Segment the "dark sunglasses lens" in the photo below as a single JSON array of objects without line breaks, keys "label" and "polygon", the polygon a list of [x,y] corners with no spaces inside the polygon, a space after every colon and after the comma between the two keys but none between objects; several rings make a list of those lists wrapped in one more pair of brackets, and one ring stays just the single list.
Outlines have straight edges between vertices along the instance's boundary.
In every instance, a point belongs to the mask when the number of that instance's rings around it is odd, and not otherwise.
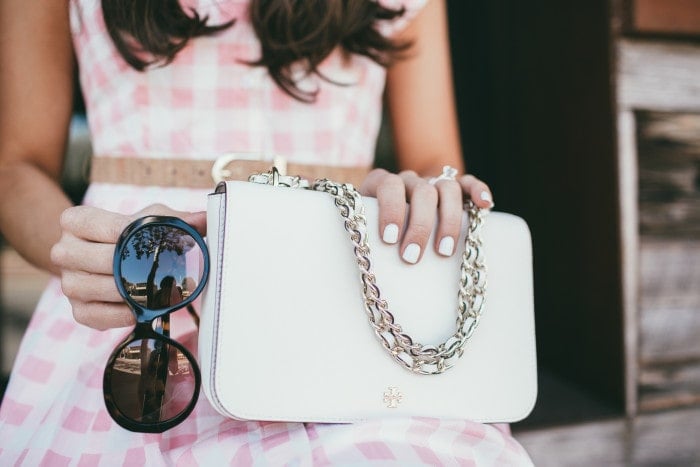
[{"label": "dark sunglasses lens", "polygon": [[157,423],[173,419],[185,411],[193,400],[196,388],[196,378],[191,362],[177,347],[164,341],[153,339],[134,340],[121,348],[111,366],[106,370],[110,377],[110,386],[106,389],[116,407],[124,416],[137,422],[148,423]]},{"label": "dark sunglasses lens", "polygon": [[154,224],[142,227],[129,237],[122,250],[120,262],[122,284],[130,298],[143,307],[152,310],[164,309],[186,300],[195,290],[203,278],[204,258],[202,251],[193,237],[181,229],[171,226]]}]

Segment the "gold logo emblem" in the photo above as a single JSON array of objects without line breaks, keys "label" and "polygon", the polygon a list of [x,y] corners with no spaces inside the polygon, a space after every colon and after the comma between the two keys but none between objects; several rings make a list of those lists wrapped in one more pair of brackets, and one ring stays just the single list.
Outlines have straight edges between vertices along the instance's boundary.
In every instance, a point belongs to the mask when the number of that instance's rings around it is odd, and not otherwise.
[{"label": "gold logo emblem", "polygon": [[388,390],[384,392],[383,397],[384,402],[388,408],[397,408],[399,403],[401,403],[403,398],[403,394],[399,391],[397,387],[388,387]]}]

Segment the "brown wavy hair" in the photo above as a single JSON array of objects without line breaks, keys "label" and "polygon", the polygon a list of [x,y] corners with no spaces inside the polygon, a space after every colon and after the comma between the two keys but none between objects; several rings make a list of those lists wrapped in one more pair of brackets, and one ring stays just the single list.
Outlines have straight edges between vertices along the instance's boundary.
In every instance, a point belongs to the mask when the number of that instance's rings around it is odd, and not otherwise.
[{"label": "brown wavy hair", "polygon": [[[292,97],[305,102],[313,102],[318,91],[304,91],[297,86],[291,68],[292,64],[301,64],[306,75],[315,74],[328,81],[318,70],[319,64],[339,46],[347,53],[363,55],[383,66],[388,66],[409,47],[410,43],[393,41],[377,31],[377,21],[395,19],[403,15],[404,9],[392,9],[382,6],[375,0],[250,0],[250,19],[261,45],[261,58],[246,63],[252,66],[265,66],[278,86]],[[121,56],[136,70],[142,71],[152,66],[164,66],[171,62],[193,37],[214,35],[234,25],[235,19],[222,24],[210,25],[208,16],[201,16],[194,10],[184,11],[178,0],[101,0],[103,14],[108,32]]]}]

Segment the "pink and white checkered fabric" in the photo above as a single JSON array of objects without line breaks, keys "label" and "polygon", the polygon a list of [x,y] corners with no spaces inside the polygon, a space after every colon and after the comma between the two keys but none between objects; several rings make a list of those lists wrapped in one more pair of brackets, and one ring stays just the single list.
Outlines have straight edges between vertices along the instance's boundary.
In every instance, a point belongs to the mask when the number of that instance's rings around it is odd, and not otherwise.
[{"label": "pink and white checkered fabric", "polygon": [[[343,425],[244,422],[227,419],[215,412],[203,396],[187,421],[163,434],[137,434],[121,429],[105,411],[102,393],[102,374],[108,355],[130,330],[95,331],[76,324],[58,280],[53,278],[41,298],[22,343],[0,412],[0,465],[92,466],[135,465],[330,465],[531,465],[530,459],[505,426],[491,426],[460,420],[398,419]],[[314,106],[296,102],[276,88],[263,70],[243,65],[238,61],[255,58],[259,47],[246,16],[247,0],[201,0],[193,5],[215,23],[237,18],[236,25],[215,37],[196,39],[170,65],[143,73],[134,72],[117,55],[106,32],[97,0],[70,0],[71,22],[95,153],[110,156],[206,158],[233,151],[281,154],[297,162],[355,166],[370,166],[379,122],[385,71],[362,57],[343,61],[338,53],[327,60],[322,71],[331,79],[353,85],[337,86],[311,78],[304,85],[320,87],[319,101]],[[208,190],[139,187],[127,185],[92,184],[84,203],[127,214],[159,201],[181,210],[203,210]],[[172,325],[174,337],[196,349],[188,316],[176,315]],[[381,26],[387,34],[405,24],[427,0],[382,0],[394,5],[406,3],[406,19]]]},{"label": "pink and white checkered fabric", "polygon": [[209,16],[211,24],[219,24],[235,18],[237,24],[216,36],[197,39],[179,53],[172,64],[143,73],[133,70],[119,56],[106,32],[98,1],[74,0],[71,7],[74,42],[80,65],[80,78],[84,89],[95,154],[108,156],[172,157],[206,159],[232,152],[273,153],[301,163],[353,166],[371,166],[380,119],[385,70],[364,56],[345,61],[341,53],[333,53],[321,66],[322,73],[330,80],[345,85],[339,86],[314,76],[302,80],[301,87],[310,90],[319,89],[318,101],[312,106],[291,98],[276,86],[262,67],[252,67],[243,63],[260,57],[260,47],[247,16],[248,1],[234,0],[225,1],[201,0],[199,5],[194,5],[201,14]]}]

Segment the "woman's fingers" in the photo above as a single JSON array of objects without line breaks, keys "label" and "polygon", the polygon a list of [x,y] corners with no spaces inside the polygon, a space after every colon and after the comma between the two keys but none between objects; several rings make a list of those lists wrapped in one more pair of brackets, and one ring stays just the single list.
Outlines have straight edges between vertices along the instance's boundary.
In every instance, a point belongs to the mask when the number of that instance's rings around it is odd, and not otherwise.
[{"label": "woman's fingers", "polygon": [[132,326],[137,322],[132,312],[125,303],[90,302],[86,302],[76,299],[70,299],[74,319],[79,323],[92,328],[100,330],[104,330],[112,328]]},{"label": "woman's fingers", "polygon": [[61,279],[62,289],[65,295],[71,299],[87,302],[98,302],[117,303],[124,302],[117,289],[113,275],[93,274],[80,271],[65,271],[62,275]]},{"label": "woman's fingers", "polygon": [[384,242],[391,244],[397,243],[401,237],[403,227],[405,223],[406,209],[406,195],[404,183],[398,175],[394,174],[388,174],[381,185],[377,189],[377,197],[381,214],[379,222],[380,235]]},{"label": "woman's fingers", "polygon": [[68,299],[73,309],[74,318],[80,323],[96,329],[124,326],[133,321],[132,314],[119,295],[112,275],[112,265],[115,243],[120,233],[130,220],[127,216],[88,206],[78,206],[67,209],[62,213],[60,221],[63,232],[59,242],[52,247],[51,260],[60,268],[63,293]]},{"label": "woman's fingers", "polygon": [[401,238],[405,222],[406,210],[406,192],[404,182],[400,176],[381,169],[375,169],[368,174],[360,189],[361,193],[365,195],[376,197],[378,201],[379,209],[379,235],[385,243],[393,244],[397,243]]},{"label": "woman's fingers", "polygon": [[61,216],[61,226],[63,230],[71,233],[76,237],[88,241],[115,244],[121,233],[134,219],[149,215],[156,215],[178,217],[194,226],[200,233],[204,234],[206,229],[206,212],[191,212],[177,211],[161,204],[153,204],[130,216],[120,214],[89,206],[77,206],[66,209]]},{"label": "woman's fingers", "polygon": [[492,194],[488,186],[483,182],[472,175],[464,175],[457,178],[465,194],[480,208],[491,208],[494,206]]},{"label": "woman's fingers", "polygon": [[148,207],[131,216],[124,215],[88,206],[79,206],[70,208],[63,212],[61,219],[62,235],[60,240],[51,250],[52,261],[60,268],[63,292],[71,303],[75,319],[82,324],[97,329],[126,326],[134,323],[133,314],[125,304],[116,287],[113,275],[113,260],[116,243],[123,230],[135,219],[149,215],[157,215],[179,217],[194,226],[200,233],[205,234],[206,228],[206,212],[191,213],[173,210],[164,205],[156,204]]},{"label": "woman's fingers", "polygon": [[174,210],[162,204],[153,204],[140,211],[131,217],[131,221],[144,216],[153,215],[177,217],[181,219],[196,229],[202,236],[206,236],[206,211],[192,212],[180,211]]},{"label": "woman's fingers", "polygon": [[182,213],[181,218],[197,230],[202,236],[206,236],[207,220],[207,211],[202,211],[200,212],[194,212],[190,213],[188,212]]},{"label": "woman's fingers", "polygon": [[[377,197],[379,208],[379,236],[387,243],[400,243],[399,253],[406,263],[414,264],[419,261],[428,245],[429,238],[434,229],[436,234],[434,244],[430,246],[441,256],[450,256],[454,254],[462,223],[464,196],[471,198],[480,208],[489,208],[493,206],[491,192],[487,185],[472,175],[464,175],[452,180],[448,178],[439,179],[433,185],[412,171],[404,171],[397,175],[381,169],[374,169],[366,178],[361,187],[362,194]],[[435,230],[436,212],[438,217],[438,224]],[[411,205],[407,209],[406,200]]]},{"label": "woman's fingers", "polygon": [[60,241],[54,245],[51,251],[51,258],[54,264],[58,266],[63,270],[82,271],[95,274],[106,274],[111,275],[113,271],[113,265],[114,243],[100,243],[87,241],[83,240],[68,232],[64,232]]},{"label": "woman's fingers", "polygon": [[405,184],[408,197],[410,201],[409,217],[407,226],[401,246],[401,257],[410,264],[416,264],[422,256],[434,227],[438,200],[438,192],[435,187],[410,170],[400,174]]},{"label": "woman's fingers", "polygon": [[446,180],[440,180],[435,185],[439,195],[438,210],[439,223],[436,232],[434,248],[436,252],[443,256],[450,256],[454,253],[456,243],[459,239],[462,220],[463,208],[463,195],[461,186],[456,181]]},{"label": "woman's fingers", "polygon": [[88,241],[114,244],[117,240],[120,234],[131,221],[131,217],[89,206],[76,206],[67,209],[61,214],[60,223],[63,231],[71,233],[76,237]]}]

